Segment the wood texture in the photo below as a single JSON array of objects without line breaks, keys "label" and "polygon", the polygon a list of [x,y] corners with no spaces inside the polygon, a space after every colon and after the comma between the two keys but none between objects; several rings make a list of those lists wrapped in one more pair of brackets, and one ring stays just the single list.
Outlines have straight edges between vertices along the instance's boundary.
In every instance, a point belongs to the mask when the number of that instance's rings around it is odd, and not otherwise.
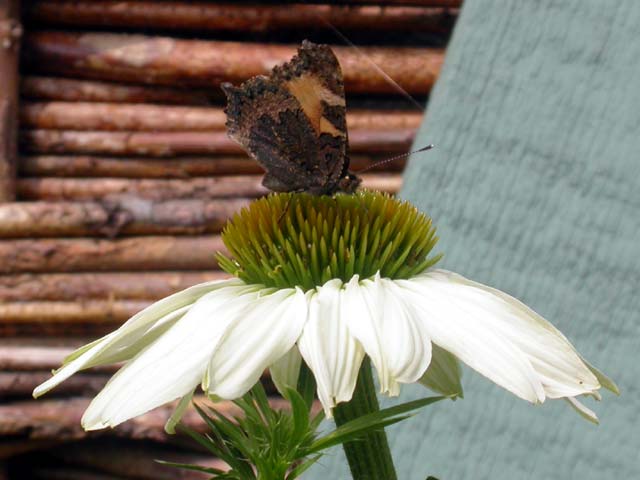
[{"label": "wood texture", "polygon": [[171,1],[165,2],[143,1],[63,1],[41,0],[29,3],[26,12],[28,19],[49,25],[59,25],[87,27],[121,27],[170,30],[210,30],[237,32],[279,32],[286,29],[307,30],[327,29],[329,24],[341,30],[358,29],[371,29],[382,32],[397,30],[446,32],[451,28],[453,21],[452,13],[443,8],[423,7],[384,7],[373,5],[363,6],[295,4],[285,7],[278,5],[213,4],[209,2],[188,2]]},{"label": "wood texture", "polygon": [[124,85],[116,83],[55,77],[21,75],[20,91],[22,96],[31,99],[51,100],[73,102],[99,102],[144,103],[178,105],[195,105],[206,106],[216,101],[222,101],[223,93],[212,90],[183,89],[157,86]]},{"label": "wood texture", "polygon": [[79,299],[89,300],[93,299],[112,300],[126,299],[135,300],[152,300],[161,298],[196,284],[230,277],[223,271],[176,272],[136,272],[66,273],[0,275],[0,301],[7,302],[32,301],[73,301]]},{"label": "wood texture", "polygon": [[116,329],[121,325],[122,321],[84,323],[80,322],[44,322],[39,321],[28,321],[4,323],[0,322],[0,337],[12,338],[18,341],[22,339],[27,339],[35,337],[66,337],[75,338],[79,337],[88,338],[98,338],[108,334]]},{"label": "wood texture", "polygon": [[193,199],[158,201],[124,197],[100,202],[22,202],[0,204],[0,238],[17,238],[67,236],[100,236],[164,234],[198,234],[220,232],[227,219],[249,203],[248,199],[206,200]]},{"label": "wood texture", "polygon": [[[130,205],[136,205],[136,199],[159,201],[179,199],[193,199],[208,200],[216,198],[257,197],[269,192],[261,183],[262,176],[246,175],[203,178],[183,180],[137,179],[118,179],[114,178],[94,179],[59,178],[29,178],[19,180],[17,188],[21,198],[25,200],[45,200],[60,201],[64,200],[87,201],[113,198],[117,199],[126,196],[134,197]],[[402,179],[400,174],[386,173],[362,174],[364,188],[393,193],[397,192],[401,185]]]},{"label": "wood texture", "polygon": [[216,251],[225,251],[220,236],[208,235],[189,237],[155,236],[126,238],[113,240],[75,239],[40,239],[8,240],[0,241],[0,274],[26,273],[108,271],[163,270],[190,270],[215,269],[216,263],[214,255]]},{"label": "wood texture", "polygon": [[[19,401],[0,405],[0,435],[10,435],[27,438],[32,440],[55,439],[60,442],[79,439],[89,437],[93,438],[106,435],[139,440],[150,440],[164,444],[170,437],[165,434],[163,428],[175,405],[169,404],[145,414],[115,428],[94,432],[84,432],[80,424],[80,419],[84,411],[89,404],[90,398],[77,398],[65,399],[42,399],[36,402],[32,400],[26,401]],[[183,418],[185,424],[199,431],[203,431],[203,422],[194,410],[189,409]],[[216,405],[220,410],[226,412],[238,412],[237,408],[229,402]]]},{"label": "wood texture", "polygon": [[157,105],[84,102],[25,102],[20,111],[20,126],[42,129],[77,130],[112,130],[135,131],[198,131],[225,130],[226,115],[221,108],[190,107],[184,106],[161,106]]},{"label": "wood texture", "polygon": [[[36,387],[51,377],[51,371],[0,371],[0,400],[4,400],[9,398],[30,397],[35,387]],[[54,395],[68,395],[91,396],[97,394],[104,386],[109,378],[107,374],[92,374],[83,373],[73,376],[64,382],[54,390]]]},{"label": "wood texture", "polygon": [[22,28],[19,17],[20,11],[20,2],[16,0],[5,0],[0,3],[0,202],[13,200],[15,196],[15,180],[16,172],[18,112],[18,61]]},{"label": "wood texture", "polygon": [[218,459],[213,458],[206,453],[199,453],[169,450],[165,446],[155,445],[147,443],[108,439],[101,439],[82,443],[71,449],[62,446],[51,451],[50,455],[57,460],[57,464],[64,464],[112,475],[118,475],[114,478],[127,478],[163,480],[207,480],[212,476],[197,472],[174,468],[160,464],[157,460],[194,464],[226,470],[226,465]]},{"label": "wood texture", "polygon": [[[218,86],[221,81],[239,82],[256,75],[267,73],[275,65],[289,60],[297,48],[285,45],[174,39],[169,37],[155,37],[99,33],[32,32],[24,38],[26,67],[33,71],[104,80],[127,81],[164,85]],[[365,47],[359,50],[343,47],[334,47],[343,71],[346,91],[357,93],[397,93],[397,86],[389,82],[383,71],[408,93],[422,95],[428,93],[438,75],[443,59],[443,51],[439,49],[399,47]]]},{"label": "wood texture", "polygon": [[[79,397],[66,399],[48,399],[21,401],[0,405],[0,436],[7,435],[37,440],[55,439],[60,442],[85,438],[107,437],[126,438],[132,440],[148,440],[159,443],[166,443],[173,438],[164,432],[164,425],[175,407],[175,403],[165,405],[133,419],[115,428],[85,433],[80,424],[80,419],[91,399]],[[207,427],[192,407],[189,407],[182,419],[183,424],[201,433]],[[215,404],[215,408],[226,415],[235,415],[241,412],[232,402],[223,401]],[[286,408],[286,402],[281,399],[274,398],[269,401],[274,408]],[[212,404],[201,395],[194,398],[200,404]]]},{"label": "wood texture", "polygon": [[[62,363],[65,357],[75,349],[67,346],[16,345],[8,343],[5,338],[0,341],[0,370],[5,371],[21,371],[25,372],[34,371],[51,370],[59,367]],[[77,347],[82,344],[79,342],[73,346]]]},{"label": "wood texture", "polygon": [[[23,102],[20,111],[20,121],[23,128],[66,130],[138,131],[225,131],[226,115],[222,108],[191,107],[185,106],[164,106],[139,104],[83,102]],[[422,119],[422,112],[395,110],[351,110],[347,114],[347,125],[350,130],[372,130],[417,129]]]},{"label": "wood texture", "polygon": [[[115,155],[129,156],[134,155],[149,157],[165,157],[197,155],[212,155],[245,154],[244,150],[223,132],[114,132],[92,131],[44,130],[21,130],[20,135],[21,148],[27,152],[41,153]],[[356,130],[349,133],[350,150],[359,153],[402,153],[408,150],[415,134],[415,129],[388,130]]]},{"label": "wood texture", "polygon": [[[59,444],[60,442],[52,439],[42,440],[20,440],[10,437],[6,437],[6,439],[0,436],[0,462],[6,459],[8,464],[10,458],[32,451],[36,450],[49,448]],[[6,480],[12,480],[9,476]]]},{"label": "wood texture", "polygon": [[463,0],[338,0],[336,3],[351,5],[363,4],[380,5],[386,6],[389,5],[408,5],[432,7],[459,7],[463,4]]},{"label": "wood texture", "polygon": [[34,480],[122,480],[122,477],[117,477],[109,474],[97,473],[92,469],[79,468],[75,467],[71,467],[64,465],[57,465],[39,466],[37,463],[25,465],[21,463],[24,473]]},{"label": "wood texture", "polygon": [[105,324],[112,325],[122,323],[152,303],[144,300],[88,300],[80,299],[75,301],[63,302],[58,301],[54,302],[43,301],[39,302],[27,302],[23,301],[11,303],[7,302],[0,303],[0,324],[6,325],[35,324],[80,324],[84,326],[88,324]]},{"label": "wood texture", "polygon": [[[19,157],[19,173],[23,176],[46,177],[102,177],[182,179],[194,177],[208,176],[254,174],[264,173],[263,169],[254,159],[244,156],[181,157],[176,159],[162,158],[104,157],[81,155],[31,155]],[[406,163],[406,158],[400,158],[374,166],[376,162],[386,159],[388,155],[373,155],[355,154],[350,157],[350,169],[356,172],[369,167],[373,171],[402,171]]]}]

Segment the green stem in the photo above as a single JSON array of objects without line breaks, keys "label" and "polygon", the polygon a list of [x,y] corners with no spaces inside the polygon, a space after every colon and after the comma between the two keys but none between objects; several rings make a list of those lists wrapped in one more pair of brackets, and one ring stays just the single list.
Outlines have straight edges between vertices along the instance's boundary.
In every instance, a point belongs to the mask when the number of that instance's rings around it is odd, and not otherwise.
[{"label": "green stem", "polygon": [[[353,480],[396,480],[397,478],[385,431],[370,432],[360,439],[342,444],[350,467]],[[365,357],[360,370],[356,387],[351,401],[337,405],[333,411],[336,425],[340,426],[351,420],[367,414],[379,411],[378,403],[369,359]]]},{"label": "green stem", "polygon": [[297,391],[301,394],[310,410],[312,406],[316,389],[316,383],[313,374],[306,364],[302,362],[298,378]]}]

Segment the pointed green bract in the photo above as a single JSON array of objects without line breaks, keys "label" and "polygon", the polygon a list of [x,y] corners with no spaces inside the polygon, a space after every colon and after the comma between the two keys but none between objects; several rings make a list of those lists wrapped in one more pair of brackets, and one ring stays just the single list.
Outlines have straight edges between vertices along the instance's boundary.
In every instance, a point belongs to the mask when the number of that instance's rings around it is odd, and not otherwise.
[{"label": "pointed green bract", "polygon": [[348,282],[356,273],[362,278],[368,278],[379,272],[384,278],[405,279],[417,274],[436,263],[441,255],[429,256],[438,239],[430,218],[420,212],[412,205],[380,192],[363,191],[353,195],[315,196],[303,193],[278,193],[255,201],[232,218],[223,231],[222,237],[231,257],[218,253],[219,264],[226,271],[250,283],[282,288],[298,286],[307,291],[335,278]]}]

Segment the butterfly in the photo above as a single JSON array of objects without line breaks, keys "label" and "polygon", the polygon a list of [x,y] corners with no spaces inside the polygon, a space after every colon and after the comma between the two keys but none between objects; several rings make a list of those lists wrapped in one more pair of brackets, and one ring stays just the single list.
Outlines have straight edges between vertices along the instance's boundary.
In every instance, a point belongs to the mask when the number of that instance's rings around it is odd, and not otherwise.
[{"label": "butterfly", "polygon": [[329,46],[314,44],[305,40],[292,60],[273,69],[269,76],[255,76],[237,87],[225,82],[221,86],[227,97],[226,110],[228,135],[245,149],[266,171],[262,183],[267,188],[276,192],[305,192],[315,195],[332,195],[338,192],[353,193],[361,183],[361,179],[349,171],[348,140],[346,125],[346,105],[342,73],[337,58]]}]

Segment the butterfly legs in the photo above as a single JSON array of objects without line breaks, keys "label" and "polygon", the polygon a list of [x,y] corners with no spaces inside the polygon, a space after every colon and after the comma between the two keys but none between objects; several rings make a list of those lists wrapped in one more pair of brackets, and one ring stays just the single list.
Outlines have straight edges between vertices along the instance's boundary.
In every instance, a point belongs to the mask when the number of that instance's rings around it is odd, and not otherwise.
[{"label": "butterfly legs", "polygon": [[298,189],[298,190],[290,192],[289,198],[288,198],[284,208],[279,217],[278,218],[278,224],[280,227],[281,223],[281,222],[285,215],[288,211],[290,207],[291,202],[295,194],[301,193],[304,192],[304,189]]}]

